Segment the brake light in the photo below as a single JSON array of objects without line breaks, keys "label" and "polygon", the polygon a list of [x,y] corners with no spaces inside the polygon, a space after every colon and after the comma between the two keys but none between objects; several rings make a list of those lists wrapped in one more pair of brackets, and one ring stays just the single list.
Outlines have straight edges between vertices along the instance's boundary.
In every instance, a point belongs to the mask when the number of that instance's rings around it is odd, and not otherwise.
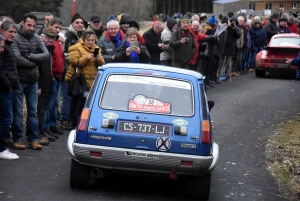
[{"label": "brake light", "polygon": [[203,120],[202,123],[202,139],[201,143],[204,144],[210,144],[211,142],[211,135],[210,126],[210,122],[207,120]]},{"label": "brake light", "polygon": [[193,162],[191,161],[181,161],[181,165],[184,166],[192,166],[193,164]]},{"label": "brake light", "polygon": [[85,131],[85,132],[87,131],[88,121],[90,113],[90,110],[85,108],[84,110],[83,108],[79,121],[78,130],[81,131]]},{"label": "brake light", "polygon": [[102,153],[100,152],[91,152],[91,156],[96,157],[101,157],[102,155]]}]

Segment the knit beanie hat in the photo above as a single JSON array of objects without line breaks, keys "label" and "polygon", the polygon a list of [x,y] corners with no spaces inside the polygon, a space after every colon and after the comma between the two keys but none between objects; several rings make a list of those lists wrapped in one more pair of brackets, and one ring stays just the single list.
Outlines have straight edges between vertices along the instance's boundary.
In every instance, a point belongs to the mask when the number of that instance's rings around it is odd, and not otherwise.
[{"label": "knit beanie hat", "polygon": [[81,14],[77,13],[75,14],[74,14],[71,20],[71,24],[72,23],[77,19],[82,19],[84,22],[84,19],[79,15]]},{"label": "knit beanie hat", "polygon": [[279,17],[277,13],[275,13],[271,15],[271,19],[275,18],[278,19]]},{"label": "knit beanie hat", "polygon": [[188,16],[187,15],[183,15],[185,16],[181,19],[181,24],[183,21],[187,21],[189,24],[190,21]]},{"label": "knit beanie hat", "polygon": [[212,14],[211,18],[208,19],[207,23],[211,24],[209,25],[214,25],[216,22],[215,16],[216,15]]},{"label": "knit beanie hat", "polygon": [[117,19],[114,15],[110,15],[108,19],[108,21],[115,20],[117,21]]},{"label": "knit beanie hat", "polygon": [[228,18],[225,16],[223,16],[221,23],[223,24],[224,23],[228,24]]}]

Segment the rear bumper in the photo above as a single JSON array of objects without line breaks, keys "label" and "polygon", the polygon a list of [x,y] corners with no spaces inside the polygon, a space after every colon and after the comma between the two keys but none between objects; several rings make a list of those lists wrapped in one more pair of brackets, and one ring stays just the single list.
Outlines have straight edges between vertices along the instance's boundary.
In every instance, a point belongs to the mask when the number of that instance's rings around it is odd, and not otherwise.
[{"label": "rear bumper", "polygon": [[[151,151],[139,150],[123,148],[101,146],[81,144],[74,142],[76,131],[72,130],[69,135],[67,147],[68,151],[75,160],[82,164],[94,167],[98,167],[108,169],[140,171],[148,172],[165,173],[169,174],[175,167],[177,171],[177,174],[190,175],[203,175],[212,171],[216,166],[219,156],[219,147],[215,142],[213,145],[213,152],[211,156],[200,156],[170,153]],[[182,166],[180,161],[193,161],[193,166]],[[101,157],[94,157],[89,154],[92,152],[102,152]]]},{"label": "rear bumper", "polygon": [[256,67],[257,69],[266,71],[271,72],[289,71],[291,72],[296,71],[297,67],[298,66],[294,66],[287,64],[270,63],[262,62],[256,62]]}]

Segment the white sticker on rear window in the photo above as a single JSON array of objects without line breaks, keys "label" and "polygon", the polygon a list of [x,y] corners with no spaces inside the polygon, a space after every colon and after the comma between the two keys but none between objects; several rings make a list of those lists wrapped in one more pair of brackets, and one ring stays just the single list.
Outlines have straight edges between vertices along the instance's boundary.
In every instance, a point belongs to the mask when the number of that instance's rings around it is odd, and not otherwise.
[{"label": "white sticker on rear window", "polygon": [[163,78],[151,77],[143,76],[139,76],[121,75],[111,75],[113,76],[109,76],[108,81],[111,82],[120,82],[133,83],[146,84],[164,86],[178,88],[191,90],[191,84],[187,82],[176,80],[169,79]]},{"label": "white sticker on rear window", "polygon": [[149,98],[146,97],[142,95],[136,95],[133,100],[129,100],[129,104],[128,109],[134,111],[147,111],[161,113],[165,113],[167,114],[171,112],[171,104],[169,103],[165,103],[157,99]]}]

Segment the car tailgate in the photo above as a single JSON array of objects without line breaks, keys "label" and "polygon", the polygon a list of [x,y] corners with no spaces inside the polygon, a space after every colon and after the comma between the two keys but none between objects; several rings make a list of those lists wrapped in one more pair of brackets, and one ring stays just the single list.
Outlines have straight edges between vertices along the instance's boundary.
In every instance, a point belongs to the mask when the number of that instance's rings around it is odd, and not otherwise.
[{"label": "car tailgate", "polygon": [[[200,122],[193,122],[193,118],[180,118],[173,116],[167,116],[163,115],[128,112],[119,111],[115,112],[108,112],[97,107],[96,112],[91,113],[87,138],[87,144],[125,148],[153,151],[199,155],[200,149],[200,134],[201,126]],[[187,128],[187,135],[175,134],[175,126],[182,125],[181,127]],[[200,150],[207,149],[206,153],[210,153],[210,146],[203,145]],[[110,125],[106,127],[108,120]]]}]

